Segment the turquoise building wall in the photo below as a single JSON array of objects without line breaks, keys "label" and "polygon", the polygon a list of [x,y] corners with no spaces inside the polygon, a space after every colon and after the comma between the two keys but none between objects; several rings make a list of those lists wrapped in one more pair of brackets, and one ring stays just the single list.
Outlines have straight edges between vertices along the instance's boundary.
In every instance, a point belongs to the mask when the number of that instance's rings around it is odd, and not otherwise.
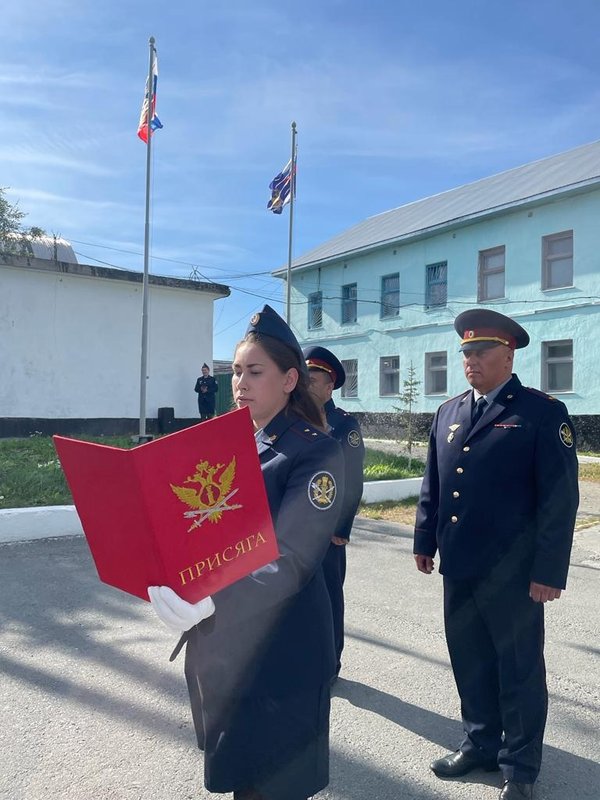
[{"label": "turquoise building wall", "polygon": [[[553,393],[566,403],[572,414],[600,414],[600,189],[594,189],[528,204],[522,202],[518,207],[466,223],[447,224],[440,232],[429,232],[406,241],[313,268],[295,270],[292,274],[292,324],[302,344],[318,342],[333,350],[341,360],[358,359],[358,398],[334,396],[348,411],[387,412],[398,406],[398,397],[379,397],[379,358],[385,356],[400,356],[400,392],[412,359],[420,384],[416,411],[431,412],[447,399],[467,389],[453,321],[462,310],[480,305],[514,317],[527,329],[532,340],[528,348],[516,352],[515,369],[524,384],[538,388],[542,385],[542,342],[573,339],[573,391]],[[573,287],[542,290],[542,237],[569,230],[573,230]],[[505,245],[505,298],[477,303],[479,251]],[[427,309],[425,305],[426,265],[447,261],[447,306]],[[447,393],[425,395],[425,353],[447,351]],[[398,272],[400,277],[400,309],[398,317],[380,319],[381,277]],[[342,285],[357,283],[357,322],[341,325]],[[323,296],[322,328],[308,330],[308,296],[319,289]]]}]

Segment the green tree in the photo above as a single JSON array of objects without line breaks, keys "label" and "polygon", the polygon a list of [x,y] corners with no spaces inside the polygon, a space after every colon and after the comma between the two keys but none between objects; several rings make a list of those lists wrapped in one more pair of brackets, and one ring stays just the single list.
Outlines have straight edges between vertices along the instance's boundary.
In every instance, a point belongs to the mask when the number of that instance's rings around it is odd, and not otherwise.
[{"label": "green tree", "polygon": [[416,379],[416,370],[411,359],[407,373],[407,377],[403,382],[403,390],[399,395],[399,399],[403,407],[396,409],[402,413],[402,421],[406,428],[406,434],[408,454],[408,468],[410,471],[412,460],[413,432],[413,419],[414,415],[413,408],[419,395],[418,387],[420,386],[420,381]]},{"label": "green tree", "polygon": [[19,209],[18,204],[11,204],[5,197],[6,187],[0,187],[0,252],[9,253],[21,253],[26,252],[26,242],[27,238],[38,238],[45,234],[44,230],[38,227],[23,228],[22,224],[22,220],[28,215]]}]

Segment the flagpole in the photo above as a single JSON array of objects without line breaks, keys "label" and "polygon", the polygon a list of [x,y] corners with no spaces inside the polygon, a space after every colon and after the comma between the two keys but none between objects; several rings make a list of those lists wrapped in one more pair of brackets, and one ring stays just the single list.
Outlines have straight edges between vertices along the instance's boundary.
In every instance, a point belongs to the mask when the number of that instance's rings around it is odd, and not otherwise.
[{"label": "flagpole", "polygon": [[146,432],[146,401],[147,367],[148,329],[148,303],[149,269],[150,223],[151,154],[152,132],[151,128],[153,85],[153,72],[155,53],[155,39],[151,36],[149,40],[149,65],[147,89],[148,93],[148,103],[146,125],[147,148],[146,159],[145,229],[144,240],[144,267],[142,289],[142,327],[140,385],[139,443],[149,440]]},{"label": "flagpole", "polygon": [[294,120],[291,125],[292,131],[291,162],[291,180],[290,203],[289,226],[288,255],[288,259],[286,285],[286,320],[289,326],[291,323],[291,277],[292,255],[293,231],[293,218],[295,195],[296,173],[296,124]]}]

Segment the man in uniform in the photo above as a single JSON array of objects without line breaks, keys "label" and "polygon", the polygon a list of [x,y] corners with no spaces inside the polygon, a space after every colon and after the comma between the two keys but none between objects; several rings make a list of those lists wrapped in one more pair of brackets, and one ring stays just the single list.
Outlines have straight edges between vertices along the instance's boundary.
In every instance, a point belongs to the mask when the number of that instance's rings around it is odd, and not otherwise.
[{"label": "man in uniform", "polygon": [[210,375],[210,369],[205,362],[201,367],[202,375],[197,380],[195,386],[195,392],[198,393],[198,406],[201,421],[211,419],[215,414],[215,410],[216,394],[218,390],[218,384],[215,378]]},{"label": "man in uniform", "polygon": [[460,337],[464,370],[471,389],[441,405],[435,415],[430,436],[428,460],[417,511],[414,546],[416,566],[422,573],[431,574],[437,550],[444,582],[444,611],[446,638],[461,705],[464,738],[458,750],[434,761],[430,767],[438,777],[458,777],[478,768],[503,771],[504,783],[499,800],[520,800],[533,797],[533,786],[540,768],[547,704],[544,656],[544,602],[558,599],[565,588],[578,499],[577,461],[573,428],[563,403],[537,390],[525,388],[512,371],[514,351],[529,344],[529,334],[514,320],[491,310],[473,309],[459,314],[454,323]]},{"label": "man in uniform", "polygon": [[312,346],[303,350],[309,372],[310,390],[325,415],[330,435],[341,443],[344,455],[345,477],[343,505],[339,520],[323,563],[325,578],[331,601],[338,675],[341,667],[341,655],[344,644],[344,598],[343,587],[346,571],[346,553],[345,548],[349,541],[353,523],[363,492],[364,445],[359,425],[356,419],[335,405],[332,396],[332,391],[341,387],[345,381],[345,372],[343,366],[333,353],[324,347]]}]

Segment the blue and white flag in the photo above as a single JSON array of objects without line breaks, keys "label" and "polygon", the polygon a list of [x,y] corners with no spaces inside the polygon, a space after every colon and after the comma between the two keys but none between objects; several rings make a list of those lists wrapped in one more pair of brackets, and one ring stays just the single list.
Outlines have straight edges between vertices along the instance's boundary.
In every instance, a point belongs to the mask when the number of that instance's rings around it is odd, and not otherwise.
[{"label": "blue and white flag", "polygon": [[292,188],[295,192],[295,162],[292,167],[292,160],[291,158],[283,169],[273,180],[269,185],[272,195],[267,205],[267,209],[276,214],[281,214],[285,205],[289,204],[292,194]]},{"label": "blue and white flag", "polygon": [[146,89],[141,111],[137,134],[140,139],[147,144],[148,132],[148,114],[150,111],[150,136],[156,130],[163,127],[163,126],[156,114],[156,97],[158,73],[157,58],[155,54],[152,66],[152,84],[151,91],[148,85],[148,78],[146,81]]}]

